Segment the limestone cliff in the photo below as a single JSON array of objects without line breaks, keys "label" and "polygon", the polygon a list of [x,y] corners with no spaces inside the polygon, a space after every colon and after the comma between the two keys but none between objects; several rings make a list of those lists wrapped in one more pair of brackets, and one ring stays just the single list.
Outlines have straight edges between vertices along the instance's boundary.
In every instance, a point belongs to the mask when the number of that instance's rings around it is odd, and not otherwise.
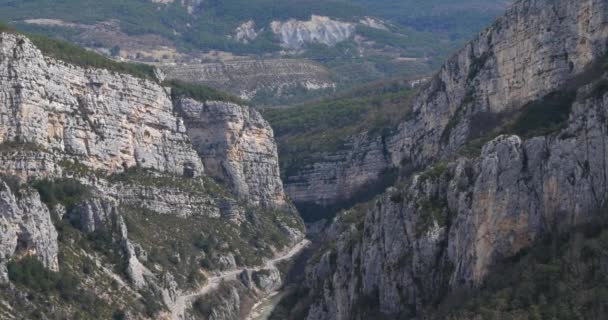
[{"label": "limestone cliff", "polygon": [[39,258],[46,267],[52,270],[58,270],[58,256],[57,233],[53,225],[48,208],[41,202],[38,194],[32,190],[11,189],[4,181],[0,181],[0,226],[1,230],[0,237],[0,283],[8,283],[8,277],[6,267],[7,259],[14,256],[24,256],[33,255]]},{"label": "limestone cliff", "polygon": [[225,181],[230,184],[237,194],[254,204],[275,207],[286,206],[286,198],[280,176],[277,151],[272,129],[256,110],[230,103],[220,102],[208,102],[202,103],[192,99],[185,98],[179,101],[179,110],[184,119],[194,147],[203,161],[208,174]]},{"label": "limestone cliff", "polygon": [[190,300],[183,298],[197,295],[197,289],[216,273],[259,267],[303,238],[303,225],[284,195],[272,131],[258,113],[245,107],[222,102],[199,103],[189,99],[173,100],[170,90],[153,81],[99,69],[78,67],[46,56],[24,35],[0,32],[0,192],[0,280],[3,285],[0,291],[0,318],[30,318],[42,315],[48,318],[105,318],[126,317],[130,319],[182,319],[195,316]]},{"label": "limestone cliff", "polygon": [[0,37],[0,78],[1,84],[0,113],[2,121],[0,132],[0,143],[20,142],[33,145],[40,154],[50,152],[76,160],[91,168],[113,173],[135,166],[179,174],[187,170],[197,174],[202,172],[201,161],[191,147],[182,121],[174,116],[172,104],[164,89],[153,82],[126,75],[117,75],[104,70],[86,69],[75,67],[46,57],[25,37],[2,33]]},{"label": "limestone cliff", "polygon": [[[397,167],[420,168],[435,160],[450,156],[469,141],[483,136],[520,111],[527,103],[580,82],[575,76],[589,71],[590,65],[602,57],[606,52],[608,9],[605,1],[548,2],[544,1],[517,1],[505,14],[444,64],[436,75],[421,90],[406,121],[402,122],[390,135],[366,134],[350,138],[355,142],[346,146],[338,153],[316,155],[318,162],[306,164],[289,172],[285,178],[286,190],[296,203],[324,205],[340,202],[344,195],[355,194],[357,189],[376,180],[388,169]],[[358,168],[368,168],[366,178],[348,186],[341,183],[357,172]],[[335,190],[336,197],[327,197],[327,189]],[[322,180],[318,177],[333,177]]]},{"label": "limestone cliff", "polygon": [[[515,3],[507,13],[446,63],[428,86],[418,96],[411,119],[401,124],[397,132],[387,143],[392,164],[422,169],[417,174],[403,176],[398,184],[367,204],[343,212],[329,228],[323,240],[326,245],[313,259],[307,271],[307,286],[312,292],[308,319],[362,319],[371,314],[376,316],[425,318],[433,316],[433,307],[451,292],[476,287],[482,284],[492,266],[534,244],[550,233],[556,234],[601,218],[605,213],[608,196],[606,169],[606,117],[608,113],[607,70],[604,65],[608,35],[608,1],[541,1],[523,0]],[[472,145],[483,144],[481,151],[470,152]]]}]

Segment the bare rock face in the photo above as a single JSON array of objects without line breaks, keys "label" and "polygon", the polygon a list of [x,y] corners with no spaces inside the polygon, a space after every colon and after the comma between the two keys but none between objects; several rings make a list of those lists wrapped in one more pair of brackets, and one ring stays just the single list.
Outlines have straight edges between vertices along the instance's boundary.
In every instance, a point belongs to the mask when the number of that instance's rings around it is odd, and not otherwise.
[{"label": "bare rock face", "polygon": [[[480,285],[494,264],[533,245],[545,235],[567,230],[591,222],[605,212],[608,192],[606,166],[608,95],[601,85],[608,75],[598,75],[590,84],[582,85],[578,75],[587,75],[590,68],[606,54],[608,34],[608,2],[604,1],[519,1],[490,28],[448,61],[415,102],[413,118],[401,124],[398,132],[386,141],[392,163],[428,168],[364,206],[352,209],[340,215],[327,232],[324,242],[330,244],[317,255],[307,270],[307,283],[314,300],[307,319],[355,319],[367,307],[391,317],[423,318],[433,311],[428,308],[439,302],[451,291]],[[572,102],[568,120],[562,129],[525,139],[515,135],[502,135],[484,144],[479,156],[460,157],[455,153],[464,143],[483,134],[483,125],[496,126],[494,118],[517,111],[557,90],[575,90],[577,95]]]},{"label": "bare rock face", "polygon": [[285,22],[275,21],[271,22],[271,29],[275,34],[279,36],[283,46],[290,49],[300,49],[306,44],[318,43],[332,46],[348,39],[354,34],[355,28],[355,24],[333,20],[329,17],[317,16],[313,15],[309,21],[299,21],[293,19]]},{"label": "bare rock face", "polygon": [[279,170],[277,150],[272,129],[257,111],[247,107],[225,102],[207,102],[203,103],[190,99],[184,99],[179,102],[179,106],[194,147],[203,161],[209,175],[222,179],[232,186],[240,197],[248,199],[251,203],[265,206],[276,207],[286,206],[286,202]]},{"label": "bare rock face", "polygon": [[603,57],[607,50],[606,40],[608,36],[608,2],[600,1],[518,1],[497,21],[446,63],[419,96],[414,106],[414,117],[400,126],[399,131],[389,142],[394,164],[404,160],[419,164],[455,151],[461,145],[484,130],[484,126],[493,126],[493,116],[497,117],[517,111],[528,102],[536,100],[562,87],[576,75],[584,71],[590,63]]},{"label": "bare rock face", "polygon": [[107,171],[111,173],[135,166],[180,174],[187,168],[199,173],[203,170],[200,160],[190,146],[184,125],[172,112],[172,104],[163,88],[152,82],[125,75],[113,74],[107,71],[79,68],[46,58],[26,37],[2,33],[0,37],[0,113],[0,142],[14,142],[27,143],[37,146],[41,149],[59,152],[92,168]]},{"label": "bare rock face", "polygon": [[30,190],[11,190],[5,182],[0,179],[0,283],[8,281],[8,277],[6,273],[6,264],[10,258],[16,255],[21,257],[31,255],[36,257],[48,268],[52,270],[58,270],[58,254],[57,233],[51,219],[51,215],[46,205],[41,202],[37,192]]},{"label": "bare rock face", "polygon": [[304,164],[295,168],[286,168],[285,185],[286,192],[295,203],[303,207],[326,207],[343,202],[347,202],[357,196],[361,192],[374,187],[370,185],[378,181],[381,175],[387,172],[392,165],[390,156],[386,151],[386,141],[381,137],[371,137],[366,134],[362,134],[351,138],[349,143],[335,153],[326,153],[314,155],[317,160],[311,163]]},{"label": "bare rock face", "polygon": [[253,20],[249,20],[249,21],[243,23],[238,27],[235,29],[234,36],[236,40],[242,43],[246,44],[254,40],[258,37],[258,31],[255,30],[256,26],[254,21]]}]

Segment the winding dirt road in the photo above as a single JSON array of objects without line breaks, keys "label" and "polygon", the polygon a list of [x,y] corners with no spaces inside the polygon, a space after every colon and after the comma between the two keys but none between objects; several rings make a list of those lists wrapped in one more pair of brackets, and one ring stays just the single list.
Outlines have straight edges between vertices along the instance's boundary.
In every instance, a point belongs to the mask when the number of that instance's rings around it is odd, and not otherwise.
[{"label": "winding dirt road", "polygon": [[263,266],[251,268],[245,268],[221,272],[210,278],[208,278],[206,283],[204,286],[193,292],[185,293],[179,293],[173,304],[169,306],[171,317],[172,320],[184,320],[186,308],[191,305],[192,301],[198,297],[206,294],[218,288],[222,281],[229,281],[236,280],[239,275],[246,270],[257,271],[267,269],[275,268],[278,263],[285,260],[289,260],[299,253],[310,244],[310,240],[304,239],[293,247],[288,251],[266,262]]}]

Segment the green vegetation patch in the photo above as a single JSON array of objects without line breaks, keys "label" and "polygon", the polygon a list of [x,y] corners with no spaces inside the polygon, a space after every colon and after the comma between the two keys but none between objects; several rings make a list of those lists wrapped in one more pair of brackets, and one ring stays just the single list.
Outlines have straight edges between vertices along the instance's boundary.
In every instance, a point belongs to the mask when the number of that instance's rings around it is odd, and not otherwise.
[{"label": "green vegetation patch", "polygon": [[197,84],[189,83],[177,80],[171,80],[163,83],[163,85],[171,87],[172,96],[176,101],[178,98],[187,97],[201,102],[212,101],[220,101],[229,102],[245,106],[246,102],[239,98],[212,88]]},{"label": "green vegetation patch", "polygon": [[410,89],[406,83],[400,82],[395,82],[370,85],[334,98],[312,103],[285,108],[271,108],[261,110],[262,114],[270,123],[273,128],[279,144],[279,155],[283,176],[289,176],[298,171],[302,166],[315,162],[319,152],[335,152],[348,147],[347,143],[351,137],[357,134],[366,132],[371,135],[384,136],[410,112],[414,91]]},{"label": "green vegetation patch", "polygon": [[[205,193],[209,190],[214,190],[218,193],[225,194],[225,191],[215,185],[211,180],[200,178],[189,178],[182,176],[175,175],[158,172],[153,170],[145,169],[138,167],[131,167],[123,172],[111,175],[106,179],[113,183],[122,183],[139,186],[146,186],[162,188],[171,188],[190,193]],[[209,188],[204,187],[209,184]]]},{"label": "green vegetation patch", "polygon": [[164,215],[146,209],[133,207],[122,207],[131,239],[143,247],[148,253],[148,264],[159,264],[176,276],[176,280],[182,285],[194,287],[204,280],[200,270],[216,270],[220,268],[219,257],[233,253],[237,266],[253,266],[260,265],[264,258],[273,257],[275,249],[283,249],[289,244],[287,233],[279,227],[281,223],[303,230],[303,226],[296,216],[283,212],[253,208],[247,209],[246,220],[239,226],[229,223],[222,219],[199,216],[180,217],[172,215]]},{"label": "green vegetation patch", "polygon": [[73,290],[75,286],[74,283],[76,280],[66,275],[60,275],[59,273],[53,272],[45,268],[37,258],[32,256],[28,256],[17,261],[11,260],[7,265],[9,278],[13,283],[25,286],[39,292],[44,293],[54,290],[58,290],[62,289]]},{"label": "green vegetation patch", "polygon": [[50,180],[47,179],[34,181],[32,185],[39,193],[42,201],[51,208],[59,204],[63,205],[68,210],[72,208],[79,203],[91,196],[91,192],[89,188],[76,180],[68,178],[60,178],[62,179]]},{"label": "green vegetation patch", "polygon": [[431,197],[418,202],[418,211],[419,215],[416,224],[416,228],[417,234],[422,235],[426,233],[433,228],[436,224],[440,227],[446,226],[448,219],[448,213],[447,203],[442,199],[438,197]]},{"label": "green vegetation patch", "polygon": [[52,39],[47,37],[29,34],[27,36],[37,48],[41,50],[44,55],[60,60],[67,63],[86,68],[88,67],[108,70],[119,73],[128,74],[144,79],[155,81],[154,67],[149,65],[143,64],[118,62],[107,58],[101,55],[64,41]]},{"label": "green vegetation patch", "polygon": [[[144,79],[156,81],[156,78],[153,66],[137,63],[125,63],[112,60],[101,55],[65,41],[55,39],[35,34],[22,34],[30,39],[35,46],[46,56],[59,60],[69,64],[86,68],[92,68],[105,69],[110,71],[125,74],[129,74]],[[11,26],[0,22],[0,32],[5,32],[17,34],[21,33]]]},{"label": "green vegetation patch", "polygon": [[515,121],[507,130],[523,137],[529,137],[543,135],[560,130],[566,127],[568,118],[574,102],[576,98],[576,91],[557,91],[549,94],[539,100],[534,101],[527,104],[522,108],[522,113],[517,117]]}]

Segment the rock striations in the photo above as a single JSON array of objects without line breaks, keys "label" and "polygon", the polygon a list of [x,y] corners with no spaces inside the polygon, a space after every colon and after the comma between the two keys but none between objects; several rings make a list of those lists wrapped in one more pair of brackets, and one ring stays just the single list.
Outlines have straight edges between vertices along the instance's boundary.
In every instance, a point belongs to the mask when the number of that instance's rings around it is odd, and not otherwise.
[{"label": "rock striations", "polygon": [[230,184],[237,194],[247,199],[253,204],[274,207],[286,206],[286,198],[280,176],[277,150],[272,129],[256,110],[230,103],[220,102],[201,102],[186,98],[178,102],[178,108],[185,122],[194,147],[203,161],[208,174],[216,178],[221,179]]},{"label": "rock striations", "polygon": [[[403,122],[387,143],[392,165],[423,169],[417,173],[404,176],[398,184],[367,204],[355,207],[339,215],[324,236],[324,245],[307,268],[307,287],[312,291],[308,319],[357,319],[373,310],[390,318],[405,317],[427,318],[433,315],[432,307],[443,300],[448,293],[481,285],[493,265],[533,245],[549,233],[561,232],[594,221],[605,208],[608,195],[606,118],[608,114],[607,70],[604,65],[608,41],[608,2],[603,0],[575,1],[523,0],[516,2],[508,12],[446,63],[418,97],[410,120]],[[480,151],[459,156],[480,140],[484,144]],[[563,120],[551,123],[551,118],[565,111]],[[534,113],[542,111],[542,122],[534,121]]]},{"label": "rock striations", "polygon": [[206,85],[224,91],[237,95],[245,99],[259,99],[266,95],[281,97],[287,95],[292,91],[303,90],[307,91],[332,90],[337,86],[332,79],[330,72],[324,67],[319,64],[305,60],[293,59],[240,59],[231,61],[203,63],[199,64],[171,65],[162,67],[168,78]]},{"label": "rock striations", "polygon": [[163,88],[152,82],[126,75],[113,74],[107,71],[79,68],[45,57],[32,43],[22,36],[2,34],[0,40],[0,78],[1,84],[0,113],[2,121],[0,141],[4,143],[16,142],[30,144],[41,153],[53,153],[72,158],[91,168],[112,173],[134,166],[179,174],[186,169],[202,173],[201,161],[191,147],[182,121],[174,116],[172,103]]},{"label": "rock striations", "polygon": [[[86,318],[88,313],[100,318],[115,318],[117,313],[130,319],[161,318],[182,319],[193,311],[189,304],[178,314],[172,313],[180,298],[204,283],[207,276],[221,270],[255,268],[302,240],[304,227],[291,204],[286,200],[279,174],[277,151],[272,130],[255,110],[224,102],[196,101],[184,97],[173,101],[168,89],[152,81],[96,69],[78,67],[47,57],[23,35],[0,32],[0,230],[0,300],[0,318],[32,318],[32,310],[49,318]],[[24,303],[20,297],[34,289],[28,279],[35,271],[18,278],[12,265],[31,262],[25,257],[36,257],[42,266],[56,273],[62,286],[50,287],[49,299],[55,299],[54,290],[64,290],[66,278],[79,285],[70,294],[87,293],[73,298],[58,297],[51,303],[37,300]],[[108,307],[83,309],[79,305]],[[222,306],[212,306],[220,314]],[[21,286],[12,284],[24,280]]]}]

